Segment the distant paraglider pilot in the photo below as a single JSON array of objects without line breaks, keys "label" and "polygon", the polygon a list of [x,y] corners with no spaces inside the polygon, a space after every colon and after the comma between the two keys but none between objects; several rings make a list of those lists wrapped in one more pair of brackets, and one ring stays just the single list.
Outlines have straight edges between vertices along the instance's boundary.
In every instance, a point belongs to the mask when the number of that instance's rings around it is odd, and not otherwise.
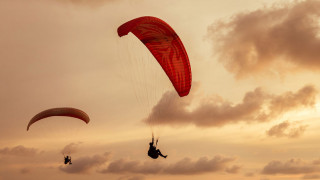
[{"label": "distant paraglider pilot", "polygon": [[64,159],[64,164],[68,164],[71,165],[72,164],[71,159],[71,157],[67,156],[65,156]]},{"label": "distant paraglider pilot", "polygon": [[168,157],[166,156],[168,155],[163,155],[158,148],[157,150],[156,148],[158,141],[158,139],[155,146],[154,143],[154,137],[152,134],[152,142],[149,143],[149,145],[148,156],[149,156],[154,159],[156,159],[160,156],[159,155],[164,158]]}]

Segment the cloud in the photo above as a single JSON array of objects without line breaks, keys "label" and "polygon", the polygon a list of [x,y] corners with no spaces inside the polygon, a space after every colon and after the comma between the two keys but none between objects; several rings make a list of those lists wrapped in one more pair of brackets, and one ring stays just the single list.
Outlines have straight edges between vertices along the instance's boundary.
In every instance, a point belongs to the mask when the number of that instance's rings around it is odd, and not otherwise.
[{"label": "cloud", "polygon": [[30,157],[34,156],[38,153],[38,149],[32,148],[27,148],[21,145],[19,145],[11,148],[7,147],[2,149],[0,149],[0,154],[5,155],[19,156]]},{"label": "cloud", "polygon": [[23,174],[27,174],[31,172],[32,171],[28,168],[22,168],[21,170],[20,168],[20,173]]},{"label": "cloud", "polygon": [[315,172],[319,171],[319,166],[318,168],[317,164],[312,163],[308,163],[303,161],[299,159],[291,159],[285,162],[277,161],[272,161],[270,162],[263,168],[262,173],[265,174],[274,174],[272,175],[279,174],[306,174]]},{"label": "cloud", "polygon": [[233,174],[234,174],[238,173],[241,168],[241,166],[240,166],[235,165],[231,167],[226,169],[226,172]]},{"label": "cloud", "polygon": [[191,159],[190,158],[186,158],[174,164],[169,165],[164,171],[165,173],[170,174],[190,174],[188,175],[195,174],[201,174],[210,172],[225,171],[229,170],[230,169],[226,167],[228,163],[229,163],[235,160],[234,158],[227,158],[220,156],[215,156],[214,158],[210,159],[206,157],[199,158],[197,161],[191,161]]},{"label": "cloud", "polygon": [[160,172],[163,168],[161,163],[155,162],[146,161],[142,163],[142,162],[136,160],[132,160],[118,159],[120,160],[116,160],[110,163],[107,169],[102,170],[101,173],[132,173],[151,174],[155,174],[160,173]]},{"label": "cloud", "polygon": [[246,175],[244,176],[249,177],[253,177],[255,174],[252,172],[248,172],[244,174]]},{"label": "cloud", "polygon": [[[88,173],[96,169],[100,168],[97,172],[104,173],[109,173],[125,175],[121,177],[120,176],[119,180],[125,179],[126,180],[141,180],[145,177],[140,175],[145,174],[160,174],[183,175],[190,175],[217,172],[238,173],[241,167],[236,165],[230,164],[236,160],[232,157],[226,157],[219,155],[212,157],[214,158],[202,157],[196,160],[193,160],[189,158],[185,158],[181,160],[174,163],[168,164],[158,161],[151,160],[147,161],[132,160],[124,159],[120,159],[112,161],[109,161],[110,157],[110,153],[106,153],[102,155],[87,156],[75,159],[72,159],[72,165],[68,165],[60,166],[59,169],[64,172],[69,173],[75,174],[77,173],[81,174]],[[139,174],[139,176],[126,175],[127,174]],[[107,168],[101,169],[102,167],[107,165],[108,164]]]},{"label": "cloud", "polygon": [[309,85],[302,88],[296,92],[289,92],[279,95],[270,94],[265,92],[260,88],[256,88],[255,90],[246,93],[241,103],[235,104],[235,105],[225,100],[218,96],[213,96],[202,100],[197,107],[190,110],[189,108],[192,104],[192,100],[196,96],[194,91],[185,98],[181,98],[176,95],[176,92],[166,92],[159,101],[153,108],[151,113],[145,120],[145,122],[152,124],[152,123],[160,125],[182,125],[193,124],[199,127],[217,127],[232,123],[245,122],[263,122],[272,120],[290,111],[315,106],[316,95],[318,93],[314,86]]},{"label": "cloud", "polygon": [[315,160],[311,163],[315,165],[320,165],[320,159],[316,159],[318,160]]},{"label": "cloud", "polygon": [[270,162],[262,169],[261,173],[264,174],[268,175],[287,174],[287,175],[292,174],[296,175],[299,174],[305,174],[300,178],[305,179],[319,179],[320,177],[319,173],[320,171],[320,159],[317,159],[309,162],[301,160],[301,159],[294,158],[284,162],[278,161],[275,160]]},{"label": "cloud", "polygon": [[78,146],[83,142],[80,142],[76,143],[71,143],[65,146],[61,151],[62,154],[67,154],[65,155],[69,154],[74,153],[78,151]]},{"label": "cloud", "polygon": [[320,179],[320,175],[318,174],[307,174],[303,176],[302,179]]},{"label": "cloud", "polygon": [[320,1],[316,0],[308,0],[304,1],[295,1],[290,4],[276,4],[271,7],[264,7],[255,11],[239,13],[235,15],[228,21],[221,21],[213,23],[208,29],[208,36],[212,41],[214,46],[215,54],[219,53],[219,61],[223,63],[227,70],[235,74],[236,77],[241,78],[250,75],[255,75],[262,72],[268,72],[280,74],[294,70],[320,70],[320,26],[319,22],[320,14]]},{"label": "cloud", "polygon": [[292,123],[291,125],[288,121],[285,121],[281,123],[270,128],[266,133],[269,136],[279,137],[283,137],[296,138],[301,136],[305,131],[307,126],[305,125],[301,125],[297,127],[292,127]]},{"label": "cloud", "polygon": [[166,164],[153,161],[148,161],[142,162],[122,159],[114,161],[110,163],[107,169],[100,171],[102,173],[114,173],[119,174],[128,173],[151,174],[160,174],[183,175],[189,175],[200,174],[225,171],[226,172],[236,173],[240,167],[236,166],[228,167],[229,164],[235,160],[235,158],[226,157],[220,156],[216,156],[210,159],[206,157],[199,158],[199,159],[194,161],[189,158],[185,158],[175,163],[170,164]]},{"label": "cloud", "polygon": [[97,155],[81,157],[76,159],[72,159],[72,165],[70,165],[60,166],[59,169],[64,172],[69,173],[88,173],[93,169],[105,164],[109,159],[110,157],[110,153],[107,152],[102,155]]},{"label": "cloud", "polygon": [[117,180],[145,180],[145,177],[143,176],[124,176],[122,177],[121,177]]},{"label": "cloud", "polygon": [[115,2],[117,0],[54,0],[57,1],[61,3],[65,3],[72,4],[77,6],[93,8],[97,8],[102,6],[106,4],[111,2]]}]

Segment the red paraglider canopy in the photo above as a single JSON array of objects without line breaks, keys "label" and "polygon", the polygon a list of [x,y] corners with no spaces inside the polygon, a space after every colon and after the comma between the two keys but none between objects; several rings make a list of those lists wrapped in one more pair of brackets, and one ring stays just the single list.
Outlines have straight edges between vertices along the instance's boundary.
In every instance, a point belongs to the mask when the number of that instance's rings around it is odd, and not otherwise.
[{"label": "red paraglider canopy", "polygon": [[121,37],[131,32],[146,46],[156,59],[159,63],[169,78],[178,93],[180,97],[188,95],[191,87],[191,69],[187,53],[180,39],[173,29],[165,22],[160,19],[154,17],[147,16],[143,17],[140,17],[127,22],[118,28],[118,35]]}]

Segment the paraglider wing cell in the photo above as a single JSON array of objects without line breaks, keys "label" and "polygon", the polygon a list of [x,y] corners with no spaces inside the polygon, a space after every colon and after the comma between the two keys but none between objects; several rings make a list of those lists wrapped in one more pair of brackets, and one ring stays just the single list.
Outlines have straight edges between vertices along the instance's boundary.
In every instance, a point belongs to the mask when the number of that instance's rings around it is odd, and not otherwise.
[{"label": "paraglider wing cell", "polygon": [[180,97],[188,95],[191,87],[191,69],[187,53],[180,39],[173,29],[165,22],[160,19],[153,17],[146,16],[144,17],[136,18],[122,25],[118,29],[118,35],[121,37],[131,32],[147,47],[161,66],[169,78]]}]

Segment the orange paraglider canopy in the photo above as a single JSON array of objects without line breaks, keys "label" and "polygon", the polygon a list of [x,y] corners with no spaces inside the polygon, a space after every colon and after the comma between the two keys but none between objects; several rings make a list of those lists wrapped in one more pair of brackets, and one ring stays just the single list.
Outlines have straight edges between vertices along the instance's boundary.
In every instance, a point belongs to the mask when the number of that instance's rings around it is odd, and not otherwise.
[{"label": "orange paraglider canopy", "polygon": [[60,108],[54,108],[45,110],[35,115],[29,122],[27,127],[27,131],[28,131],[31,125],[36,122],[45,118],[53,116],[62,116],[73,117],[81,120],[85,122],[85,123],[89,123],[90,119],[88,115],[84,112],[78,109],[67,107],[62,107]]}]

